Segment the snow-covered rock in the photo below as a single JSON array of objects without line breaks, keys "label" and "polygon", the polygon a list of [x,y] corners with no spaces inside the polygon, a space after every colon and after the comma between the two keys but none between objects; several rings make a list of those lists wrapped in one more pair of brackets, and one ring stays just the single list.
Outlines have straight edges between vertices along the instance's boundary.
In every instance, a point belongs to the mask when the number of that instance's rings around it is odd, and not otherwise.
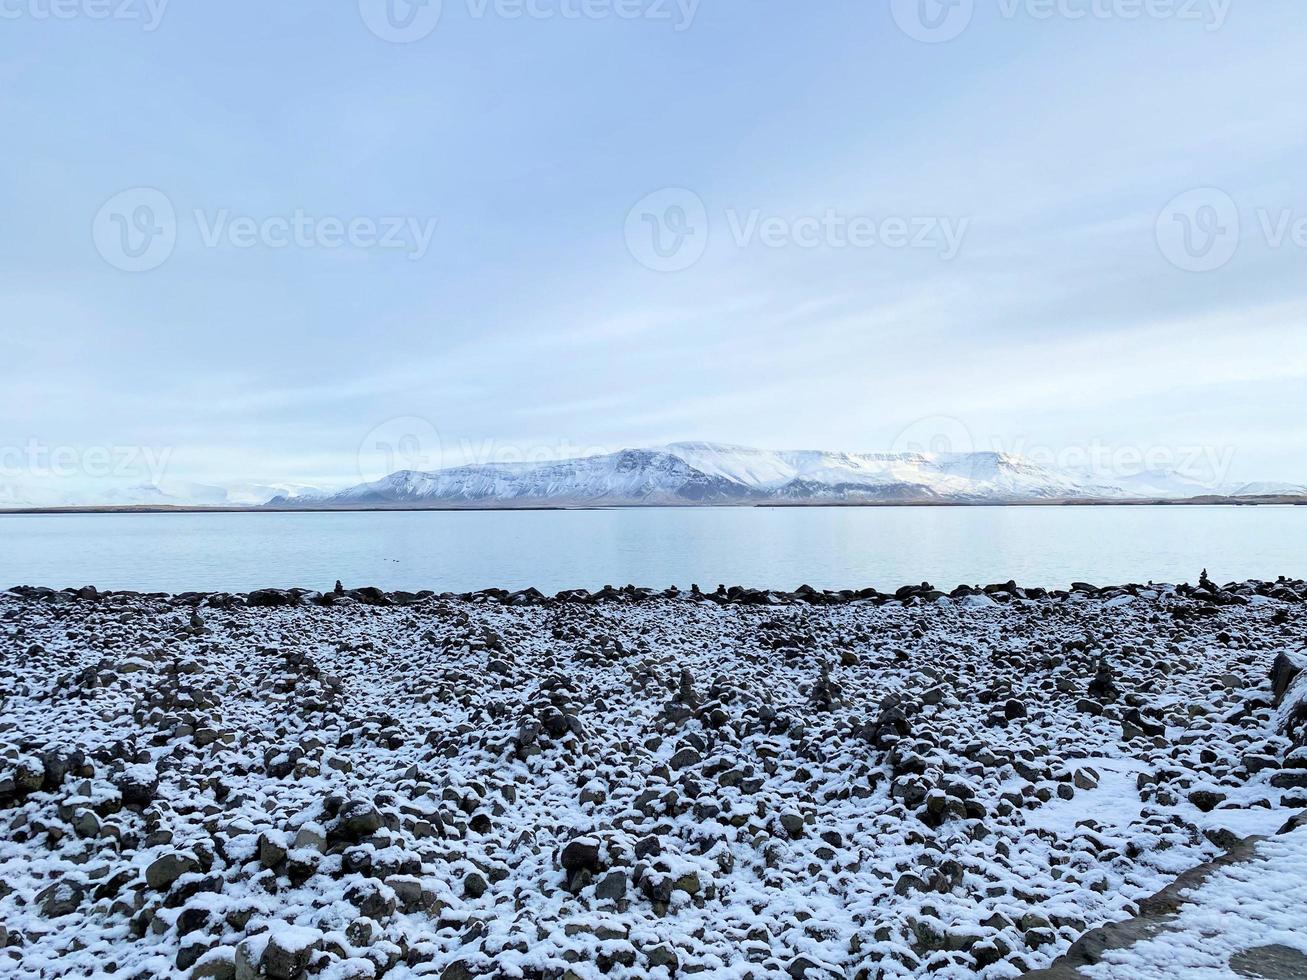
[{"label": "snow-covered rock", "polygon": [[[275,605],[224,595],[169,596],[20,589],[0,597],[0,973],[37,977],[419,977],[613,978],[921,976],[1007,978],[1048,964],[1088,929],[1122,917],[1177,875],[1220,853],[1233,836],[1274,831],[1297,794],[1298,757],[1273,705],[1276,685],[1296,691],[1295,659],[1276,656],[1303,624],[1307,582],[1211,584],[1091,587],[1056,593],[1004,584],[942,592],[925,583],[894,592],[658,592],[629,588],[546,596],[493,590],[463,595],[281,590]],[[1274,888],[1301,889],[1302,868],[1283,860]]]}]

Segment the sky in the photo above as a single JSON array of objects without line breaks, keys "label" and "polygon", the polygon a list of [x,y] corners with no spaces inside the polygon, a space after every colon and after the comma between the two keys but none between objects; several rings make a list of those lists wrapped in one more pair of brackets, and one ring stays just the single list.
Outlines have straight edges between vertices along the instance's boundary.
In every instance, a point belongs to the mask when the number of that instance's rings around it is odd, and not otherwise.
[{"label": "sky", "polygon": [[1223,479],[1307,482],[1307,7],[1297,0],[830,0],[812,5],[765,0],[368,0],[195,3],[160,0],[0,0],[0,485],[93,484],[132,480],[350,485],[391,468],[568,456],[685,440],[833,450],[1000,449],[1046,460],[1189,467],[1217,459]]}]

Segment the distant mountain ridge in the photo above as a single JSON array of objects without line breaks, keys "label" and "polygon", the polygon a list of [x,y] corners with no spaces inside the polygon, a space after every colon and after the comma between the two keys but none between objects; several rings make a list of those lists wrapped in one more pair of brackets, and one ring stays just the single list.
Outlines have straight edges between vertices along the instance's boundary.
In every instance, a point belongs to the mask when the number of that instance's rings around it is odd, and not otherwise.
[{"label": "distant mountain ridge", "polygon": [[278,509],[425,508],[505,509],[547,507],[715,506],[929,503],[1002,503],[1113,500],[1188,500],[1205,497],[1296,500],[1307,497],[1307,485],[1277,482],[1254,482],[1212,486],[1175,471],[1146,470],[1125,474],[1051,468],[1009,453],[854,453],[811,450],[775,451],[704,442],[684,442],[646,449],[625,449],[609,454],[536,462],[469,464],[429,471],[404,470],[338,491],[285,483],[124,482],[91,490],[69,491],[54,483],[0,483],[0,510],[83,508],[274,508]]},{"label": "distant mountain ridge", "polygon": [[[523,507],[792,504],[839,504],[912,502],[967,503],[1111,499],[1184,499],[1207,495],[1238,495],[1238,489],[1209,488],[1180,474],[1154,471],[1116,479],[1104,474],[1057,471],[1007,453],[847,453],[810,450],[776,451],[690,441],[651,449],[626,449],[609,454],[534,463],[493,463],[464,465],[427,472],[407,470],[336,492],[321,491],[273,498],[268,506],[291,508],[412,507],[519,508]],[[1277,483],[1275,495],[1307,495],[1307,487]],[[1261,494],[1262,484],[1250,484],[1243,495]]]},{"label": "distant mountain ridge", "polygon": [[307,495],[319,492],[315,487],[295,484],[266,485],[255,483],[206,484],[189,482],[177,483],[165,481],[161,484],[126,482],[108,486],[98,490],[64,490],[56,481],[18,483],[0,483],[0,509],[51,509],[97,507],[134,507],[157,508],[192,507],[237,508],[262,506],[274,498]]}]

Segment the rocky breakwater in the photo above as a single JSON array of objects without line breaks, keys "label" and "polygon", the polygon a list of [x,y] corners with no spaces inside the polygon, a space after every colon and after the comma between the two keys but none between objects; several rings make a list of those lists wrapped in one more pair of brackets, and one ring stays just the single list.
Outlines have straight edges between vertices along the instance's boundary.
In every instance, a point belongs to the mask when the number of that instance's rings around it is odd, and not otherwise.
[{"label": "rocky breakwater", "polygon": [[1047,965],[1089,929],[1136,912],[1139,901],[1248,834],[1272,832],[1305,797],[1307,583],[1286,580],[1215,585],[1204,574],[1197,584],[1039,589],[1016,586],[794,592],[613,589],[590,592],[385,593],[375,589],[164,595],[18,589],[0,596],[0,965],[20,976],[559,978],[1009,976]]}]

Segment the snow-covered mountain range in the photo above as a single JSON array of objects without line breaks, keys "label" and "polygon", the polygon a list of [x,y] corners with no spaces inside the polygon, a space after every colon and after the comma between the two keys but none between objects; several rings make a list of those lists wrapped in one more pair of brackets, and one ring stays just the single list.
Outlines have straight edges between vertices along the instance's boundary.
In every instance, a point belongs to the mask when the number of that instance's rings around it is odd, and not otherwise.
[{"label": "snow-covered mountain range", "polygon": [[1214,494],[1238,496],[1265,494],[1307,495],[1307,486],[1210,487],[1177,473],[1153,471],[1118,477],[1094,473],[1057,471],[1005,453],[849,453],[814,451],[775,451],[698,442],[537,463],[494,463],[458,466],[430,472],[400,471],[379,480],[335,492],[320,491],[282,496],[270,501],[270,506],[298,508],[431,506],[481,508],[594,506],[869,503],[904,502],[1000,502],[1107,499],[1181,499]]},{"label": "snow-covered mountain range", "polygon": [[284,483],[127,483],[73,491],[49,484],[0,482],[0,509],[91,507],[268,507],[299,509],[378,507],[522,508],[602,506],[911,503],[1003,503],[1063,500],[1177,500],[1213,495],[1227,497],[1307,497],[1307,485],[1265,482],[1214,486],[1173,471],[1151,470],[1122,474],[1050,468],[1008,453],[858,453],[764,450],[702,442],[686,442],[649,449],[628,449],[609,454],[542,462],[463,465],[426,472],[403,470],[376,481],[336,490]]},{"label": "snow-covered mountain range", "polygon": [[315,487],[295,484],[268,485],[255,483],[207,484],[188,482],[141,483],[122,482],[96,487],[67,488],[58,480],[0,482],[0,509],[47,509],[89,507],[258,507],[275,498],[319,493]]}]

